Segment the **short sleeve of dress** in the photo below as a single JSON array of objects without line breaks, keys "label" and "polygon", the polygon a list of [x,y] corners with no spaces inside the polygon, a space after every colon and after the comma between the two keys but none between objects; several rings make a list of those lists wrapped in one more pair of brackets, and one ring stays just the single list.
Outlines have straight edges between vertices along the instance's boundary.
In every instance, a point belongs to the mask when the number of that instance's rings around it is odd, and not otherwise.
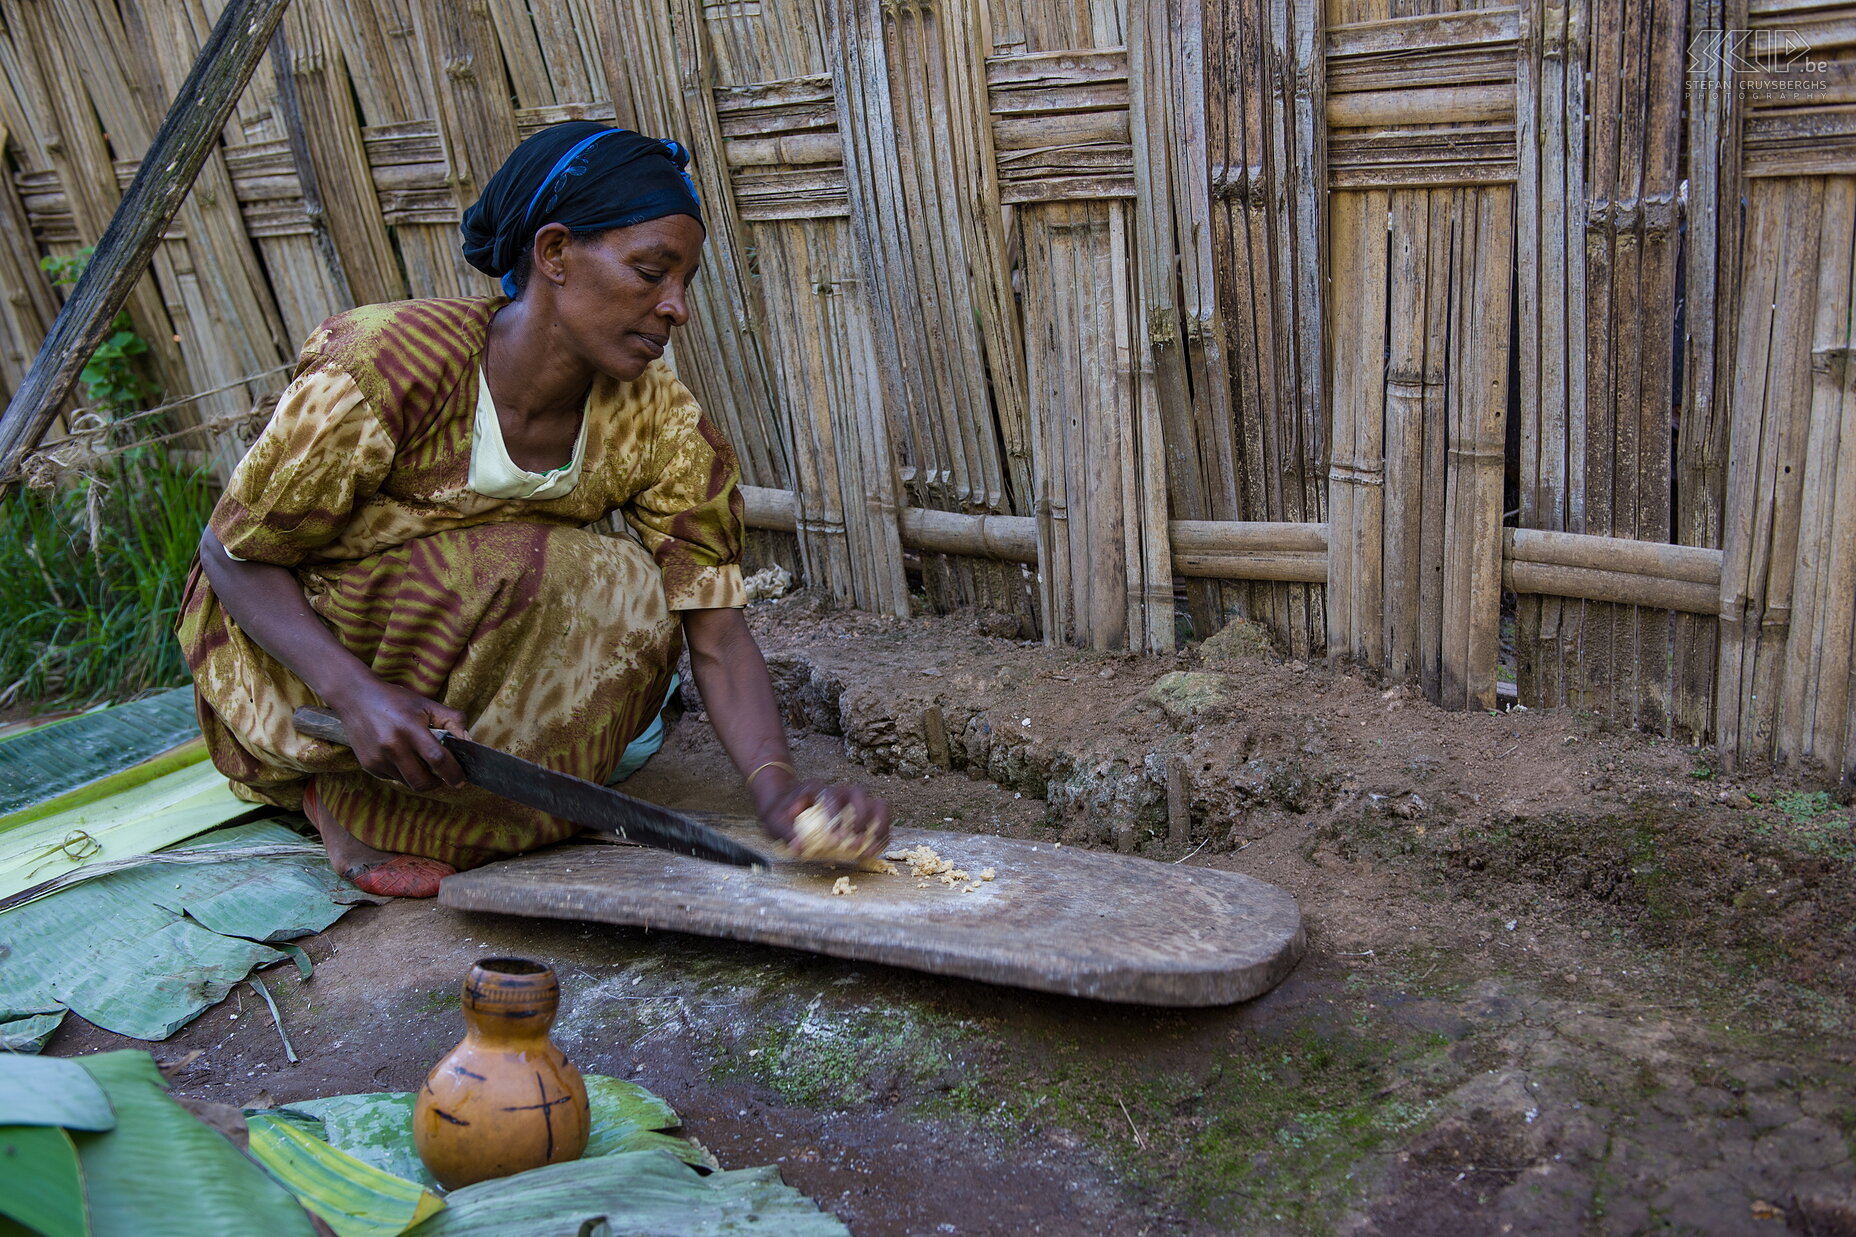
[{"label": "short sleeve of dress", "polygon": [[654,480],[626,504],[622,514],[660,567],[670,610],[744,607],[746,600],[739,564],[743,534],[743,501],[739,491],[739,463],[732,447],[687,394],[666,411],[656,433],[652,459]]},{"label": "short sleeve of dress", "polygon": [[234,557],[288,567],[296,566],[317,549],[332,542],[348,524],[356,507],[377,491],[391,468],[396,447],[352,376],[337,368],[319,367],[302,372],[285,390],[268,424],[237,467],[210,520],[210,527]]}]

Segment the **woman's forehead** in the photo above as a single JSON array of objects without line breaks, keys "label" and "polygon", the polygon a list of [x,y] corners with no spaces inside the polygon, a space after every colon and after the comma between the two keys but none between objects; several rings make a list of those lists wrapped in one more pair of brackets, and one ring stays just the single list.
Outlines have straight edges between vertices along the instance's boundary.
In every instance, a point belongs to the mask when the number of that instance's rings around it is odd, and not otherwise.
[{"label": "woman's forehead", "polygon": [[707,235],[698,221],[686,215],[671,215],[619,229],[611,237],[628,256],[677,263],[697,260]]}]

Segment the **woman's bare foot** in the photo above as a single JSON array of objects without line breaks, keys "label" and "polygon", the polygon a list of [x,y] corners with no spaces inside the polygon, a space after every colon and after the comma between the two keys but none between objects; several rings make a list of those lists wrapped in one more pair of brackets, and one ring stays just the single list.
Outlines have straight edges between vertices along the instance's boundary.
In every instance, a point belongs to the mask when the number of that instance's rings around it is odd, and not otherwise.
[{"label": "woman's bare foot", "polygon": [[421,898],[436,897],[440,880],[457,872],[453,866],[426,857],[385,852],[367,845],[337,823],[322,807],[312,778],[305,787],[303,807],[305,814],[318,830],[334,870],[363,891],[383,896]]}]

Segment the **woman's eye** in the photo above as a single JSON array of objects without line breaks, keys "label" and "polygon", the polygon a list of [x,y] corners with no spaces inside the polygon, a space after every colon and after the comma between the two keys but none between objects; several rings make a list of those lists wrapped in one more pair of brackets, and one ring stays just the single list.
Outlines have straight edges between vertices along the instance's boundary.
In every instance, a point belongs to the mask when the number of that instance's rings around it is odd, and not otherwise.
[{"label": "woman's eye", "polygon": [[665,272],[652,270],[647,268],[639,267],[635,269],[639,275],[649,282],[654,283],[661,281],[665,277]]}]

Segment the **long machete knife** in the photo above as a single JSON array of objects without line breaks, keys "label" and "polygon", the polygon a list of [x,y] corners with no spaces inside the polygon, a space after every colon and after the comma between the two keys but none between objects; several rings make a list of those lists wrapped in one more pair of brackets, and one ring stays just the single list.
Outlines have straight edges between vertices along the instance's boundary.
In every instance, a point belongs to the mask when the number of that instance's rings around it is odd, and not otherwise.
[{"label": "long machete knife", "polygon": [[[470,783],[499,796],[601,832],[614,833],[633,842],[699,858],[747,867],[769,865],[769,860],[719,832],[671,810],[537,764],[441,730],[432,731],[458,762]],[[312,708],[300,708],[292,715],[296,729],[304,735],[349,747],[345,726],[334,713]]]}]

